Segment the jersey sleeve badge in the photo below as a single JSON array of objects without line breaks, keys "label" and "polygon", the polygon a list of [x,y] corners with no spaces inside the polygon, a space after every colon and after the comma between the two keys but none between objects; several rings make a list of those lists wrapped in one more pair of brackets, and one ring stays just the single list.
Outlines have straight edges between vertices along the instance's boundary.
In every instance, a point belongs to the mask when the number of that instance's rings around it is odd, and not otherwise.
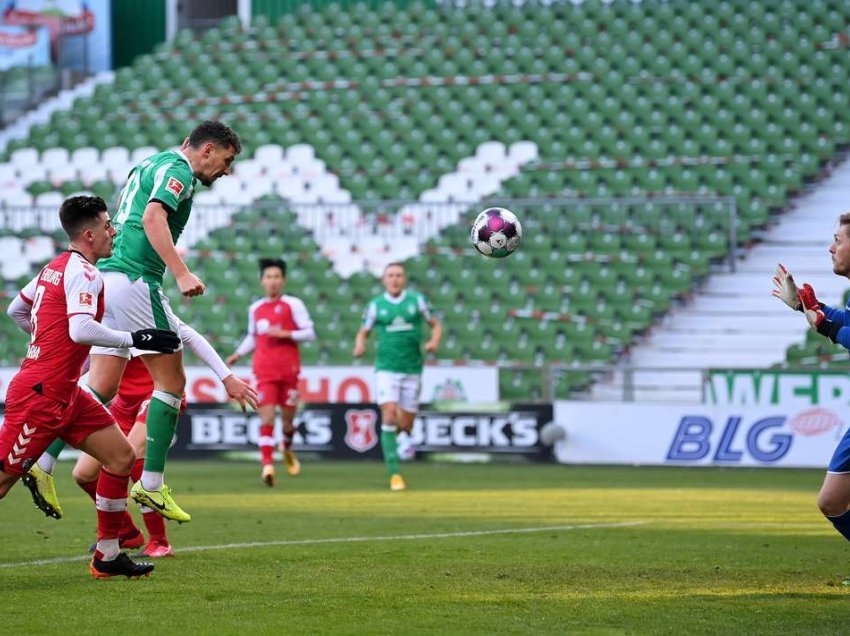
[{"label": "jersey sleeve badge", "polygon": [[183,190],[185,186],[179,180],[173,177],[170,177],[166,185],[165,188],[176,196],[179,197]]}]

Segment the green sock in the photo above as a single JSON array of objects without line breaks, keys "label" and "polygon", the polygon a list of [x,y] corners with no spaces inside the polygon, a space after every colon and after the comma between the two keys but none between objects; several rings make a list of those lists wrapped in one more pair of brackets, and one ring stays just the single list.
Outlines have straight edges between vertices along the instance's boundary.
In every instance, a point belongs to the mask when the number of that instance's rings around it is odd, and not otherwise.
[{"label": "green sock", "polygon": [[144,471],[163,473],[167,455],[175,432],[179,417],[180,398],[170,393],[162,391],[154,391],[147,411],[147,423],[146,452],[144,466]]},{"label": "green sock", "polygon": [[58,459],[60,452],[65,448],[67,444],[60,438],[56,438],[50,446],[44,451],[55,459]]},{"label": "green sock", "polygon": [[391,427],[381,426],[381,436],[380,440],[385,462],[389,475],[391,476],[399,473],[397,446],[397,430],[395,426]]}]

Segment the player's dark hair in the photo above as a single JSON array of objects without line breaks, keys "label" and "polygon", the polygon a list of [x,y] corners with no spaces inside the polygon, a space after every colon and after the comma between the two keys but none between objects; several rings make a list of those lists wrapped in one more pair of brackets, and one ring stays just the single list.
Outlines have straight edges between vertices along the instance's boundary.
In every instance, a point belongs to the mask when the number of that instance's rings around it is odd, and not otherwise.
[{"label": "player's dark hair", "polygon": [[221,147],[232,147],[237,155],[242,152],[242,144],[237,134],[229,127],[220,121],[210,120],[205,120],[193,129],[189,136],[189,143],[192,148],[199,148],[203,143],[212,142]]},{"label": "player's dark hair", "polygon": [[260,277],[264,274],[265,270],[271,267],[276,267],[280,269],[283,276],[286,276],[286,264],[285,260],[277,258],[260,258],[258,262],[259,263]]},{"label": "player's dark hair", "polygon": [[[840,227],[849,226],[850,226],[850,213],[843,213],[839,218],[839,223]],[[848,230],[848,235],[850,235],[850,230]]]},{"label": "player's dark hair", "polygon": [[104,199],[98,196],[79,195],[67,198],[61,205],[59,211],[60,222],[68,237],[73,241],[86,229],[97,220],[101,213],[108,209]]},{"label": "player's dark hair", "polygon": [[404,271],[406,271],[404,264],[404,263],[397,261],[393,262],[391,262],[386,265],[384,269],[384,273],[385,272],[391,267],[399,267]]}]

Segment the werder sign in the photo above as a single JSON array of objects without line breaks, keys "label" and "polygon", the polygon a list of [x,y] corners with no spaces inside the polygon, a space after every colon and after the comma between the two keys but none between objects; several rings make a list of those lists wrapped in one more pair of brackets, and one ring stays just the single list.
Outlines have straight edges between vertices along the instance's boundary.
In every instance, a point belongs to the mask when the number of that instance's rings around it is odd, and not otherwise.
[{"label": "werder sign", "polygon": [[709,371],[705,396],[706,403],[714,405],[753,406],[771,406],[780,405],[787,409],[817,405],[826,407],[843,408],[850,406],[850,373],[843,371],[819,370],[808,372],[778,370],[745,370],[739,369],[727,370],[713,369]]}]

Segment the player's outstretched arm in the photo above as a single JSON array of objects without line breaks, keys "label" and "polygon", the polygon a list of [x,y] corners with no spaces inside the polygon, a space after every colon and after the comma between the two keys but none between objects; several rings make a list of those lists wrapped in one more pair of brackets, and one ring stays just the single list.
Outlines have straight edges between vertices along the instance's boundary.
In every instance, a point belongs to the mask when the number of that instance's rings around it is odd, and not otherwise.
[{"label": "player's outstretched arm", "polygon": [[226,358],[226,364],[231,365],[242,358],[244,356],[254,351],[256,343],[254,335],[249,332],[233,353]]},{"label": "player's outstretched arm", "polygon": [[192,350],[221,380],[229,396],[240,404],[244,412],[247,405],[256,410],[258,396],[253,387],[236,377],[207,340],[196,330],[185,323],[180,323],[180,334],[184,344]]},{"label": "player's outstretched arm", "polygon": [[69,336],[76,343],[86,345],[122,348],[134,347],[146,351],[153,351],[161,353],[174,353],[180,345],[180,339],[176,333],[167,330],[153,329],[148,329],[131,332],[113,330],[96,321],[92,315],[83,313],[69,316]]},{"label": "player's outstretched arm", "polygon": [[798,289],[791,273],[787,270],[783,264],[779,263],[773,278],[774,288],[771,295],[778,298],[790,308],[797,311],[802,311],[802,305],[798,296]]},{"label": "player's outstretched arm", "polygon": [[442,335],[442,323],[436,318],[433,317],[428,321],[431,328],[431,335],[425,346],[425,350],[429,353],[435,353],[439,346]]},{"label": "player's outstretched arm", "polygon": [[[840,344],[846,348],[850,349],[850,328],[843,328],[843,312],[839,312],[841,321],[831,319],[834,314],[837,318],[836,310],[827,307],[818,301],[814,290],[810,284],[806,283],[799,290],[799,297],[805,316],[811,327],[834,342]],[[825,310],[829,309],[829,316]]]},{"label": "player's outstretched arm", "polygon": [[371,330],[361,326],[355,338],[355,343],[352,354],[356,358],[360,358],[365,353],[367,341]]},{"label": "player's outstretched arm", "polygon": [[147,205],[144,211],[142,221],[146,234],[151,245],[175,277],[181,293],[185,296],[191,297],[203,294],[205,290],[205,284],[194,274],[190,270],[178,253],[173,241],[167,219],[168,214],[166,208],[159,202],[153,201]]},{"label": "player's outstretched arm", "polygon": [[255,411],[258,405],[258,396],[256,390],[249,384],[241,380],[232,373],[221,381],[230,398],[236,401],[244,412],[249,405]]}]

